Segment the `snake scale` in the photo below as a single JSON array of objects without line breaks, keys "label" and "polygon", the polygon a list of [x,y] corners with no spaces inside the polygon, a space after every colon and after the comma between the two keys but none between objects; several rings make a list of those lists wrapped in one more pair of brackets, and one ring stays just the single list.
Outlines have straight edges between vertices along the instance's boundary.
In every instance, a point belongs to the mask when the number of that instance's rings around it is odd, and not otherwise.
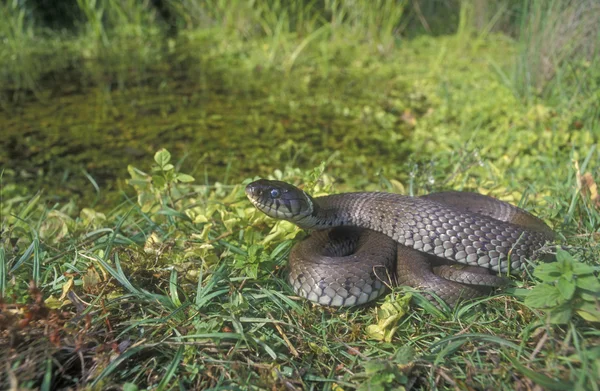
[{"label": "snake scale", "polygon": [[246,194],[255,207],[271,217],[290,221],[304,229],[314,230],[309,237],[295,246],[291,251],[289,281],[298,295],[320,304],[334,306],[349,306],[363,304],[374,299],[383,293],[388,285],[406,285],[437,295],[451,307],[461,299],[473,298],[482,294],[486,287],[503,285],[506,279],[488,273],[514,274],[520,272],[526,267],[528,259],[536,259],[539,249],[554,238],[554,233],[543,221],[523,210],[505,202],[476,193],[456,192],[435,193],[419,197],[381,192],[346,193],[314,198],[295,186],[284,182],[260,179],[246,186]]}]

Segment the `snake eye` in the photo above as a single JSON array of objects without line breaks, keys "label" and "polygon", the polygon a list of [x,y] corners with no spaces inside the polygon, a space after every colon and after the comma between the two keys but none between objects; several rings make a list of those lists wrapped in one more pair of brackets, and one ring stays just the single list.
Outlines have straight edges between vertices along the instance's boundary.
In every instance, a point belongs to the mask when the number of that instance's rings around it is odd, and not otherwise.
[{"label": "snake eye", "polygon": [[270,195],[272,199],[276,199],[280,197],[281,195],[280,190],[275,188],[270,190]]}]

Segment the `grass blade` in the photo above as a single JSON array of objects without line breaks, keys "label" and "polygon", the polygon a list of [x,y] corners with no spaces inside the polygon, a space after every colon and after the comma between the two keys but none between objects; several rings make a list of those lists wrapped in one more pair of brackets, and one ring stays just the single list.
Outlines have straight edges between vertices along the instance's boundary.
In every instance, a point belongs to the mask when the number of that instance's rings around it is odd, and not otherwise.
[{"label": "grass blade", "polygon": [[169,291],[171,299],[175,306],[179,307],[181,306],[181,302],[178,295],[177,290],[178,287],[177,282],[177,270],[173,269],[171,272],[170,276],[169,285]]},{"label": "grass blade", "polygon": [[157,389],[159,391],[165,390],[167,387],[170,381],[177,372],[177,369],[183,357],[185,346],[180,346],[165,373],[160,383],[158,384]]},{"label": "grass blade", "polygon": [[35,244],[33,241],[28,247],[24,253],[10,270],[10,273],[14,273],[23,263],[29,259],[29,258],[33,253],[35,249]]},{"label": "grass blade", "polygon": [[112,361],[106,367],[94,380],[91,384],[92,388],[103,382],[111,373],[117,369],[119,365],[128,359],[132,356],[142,351],[146,347],[142,346],[137,346],[131,348],[127,350]]},{"label": "grass blade", "polygon": [[559,391],[566,390],[575,390],[575,385],[571,382],[567,382],[557,379],[553,379],[547,376],[536,371],[530,369],[526,367],[517,359],[506,353],[502,353],[504,357],[511,362],[515,369],[535,382],[546,390],[555,390]]}]

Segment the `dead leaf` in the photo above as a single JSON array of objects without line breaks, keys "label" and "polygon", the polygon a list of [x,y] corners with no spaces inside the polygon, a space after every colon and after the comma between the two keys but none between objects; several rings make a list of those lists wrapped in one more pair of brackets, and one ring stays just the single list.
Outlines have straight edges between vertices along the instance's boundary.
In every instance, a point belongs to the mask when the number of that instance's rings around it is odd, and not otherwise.
[{"label": "dead leaf", "polygon": [[582,175],[580,179],[581,189],[582,194],[587,195],[590,199],[596,208],[600,208],[600,197],[598,194],[598,190],[597,185],[592,177],[591,173],[588,172]]},{"label": "dead leaf", "polygon": [[408,109],[404,111],[401,117],[402,121],[411,126],[415,126],[417,121],[416,122],[416,118],[412,112]]}]

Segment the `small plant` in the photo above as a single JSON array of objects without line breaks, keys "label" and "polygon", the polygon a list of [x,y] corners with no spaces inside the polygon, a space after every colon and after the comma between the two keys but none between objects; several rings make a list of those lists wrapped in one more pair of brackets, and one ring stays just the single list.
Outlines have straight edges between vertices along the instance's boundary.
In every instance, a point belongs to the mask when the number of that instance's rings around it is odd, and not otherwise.
[{"label": "small plant", "polygon": [[189,183],[195,180],[191,175],[185,174],[177,171],[174,165],[170,163],[171,155],[169,151],[164,148],[155,153],[154,158],[156,164],[151,167],[152,175],[149,175],[132,166],[128,166],[128,170],[132,178],[127,183],[135,188],[138,194],[138,202],[145,212],[149,211],[157,202],[163,205],[173,205],[175,199],[180,197],[181,193],[177,186],[180,183]]},{"label": "small plant", "polygon": [[163,189],[171,187],[171,185],[181,182],[190,182],[195,181],[193,177],[187,174],[175,172],[175,167],[170,163],[171,155],[169,151],[163,148],[154,154],[154,160],[158,164],[152,167],[152,180],[155,186]]},{"label": "small plant", "polygon": [[542,309],[548,312],[550,322],[557,324],[567,323],[575,313],[587,321],[600,322],[600,281],[595,274],[596,268],[578,261],[571,255],[563,250],[558,250],[556,262],[539,265],[534,272],[534,276],[542,281],[528,295],[525,300],[525,304],[533,308]]},{"label": "small plant", "polygon": [[402,346],[391,359],[380,359],[367,361],[364,365],[365,371],[356,375],[355,380],[364,379],[359,385],[358,390],[379,390],[383,391],[391,389],[400,390],[405,390],[405,386],[409,383],[409,375],[414,367],[415,354],[412,348],[408,346]]},{"label": "small plant", "polygon": [[234,258],[233,268],[240,271],[244,275],[255,279],[262,275],[262,276],[267,275],[270,270],[274,267],[272,259],[268,253],[264,251],[264,247],[260,245],[254,244],[248,247],[247,254],[237,254]]}]

